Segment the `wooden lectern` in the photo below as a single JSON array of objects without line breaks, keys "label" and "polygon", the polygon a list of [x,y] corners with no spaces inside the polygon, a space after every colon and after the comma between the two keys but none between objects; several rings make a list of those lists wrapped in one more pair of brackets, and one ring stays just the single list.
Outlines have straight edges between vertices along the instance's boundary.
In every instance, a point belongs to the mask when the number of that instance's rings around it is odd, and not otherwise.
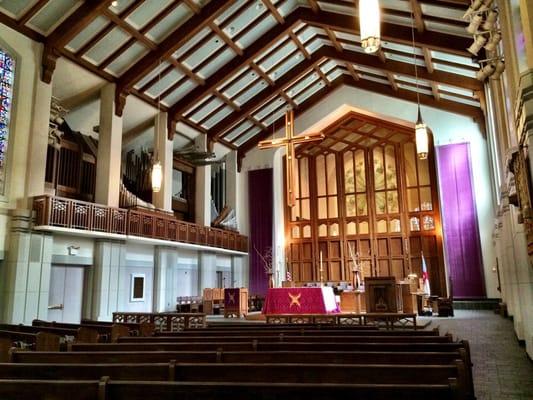
[{"label": "wooden lectern", "polygon": [[236,315],[237,319],[241,317],[241,315],[245,317],[248,313],[248,288],[225,288],[224,291],[224,317],[226,318],[229,316]]}]

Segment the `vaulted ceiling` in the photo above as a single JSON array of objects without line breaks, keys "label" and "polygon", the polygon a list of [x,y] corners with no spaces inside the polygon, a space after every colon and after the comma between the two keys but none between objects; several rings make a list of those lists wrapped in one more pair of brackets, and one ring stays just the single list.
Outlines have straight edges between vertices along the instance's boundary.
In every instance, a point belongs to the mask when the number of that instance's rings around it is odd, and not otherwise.
[{"label": "vaulted ceiling", "polygon": [[[115,2],[108,0],[5,0],[0,3],[0,21],[45,44],[43,59],[43,80],[51,80],[57,57],[67,58],[117,85],[117,106],[119,114],[129,96],[136,96],[169,112],[171,133],[179,121],[244,154],[272,132],[272,126],[281,126],[286,108],[292,107],[297,115],[316,103],[339,86],[347,85],[415,102],[417,89],[423,104],[473,117],[479,122],[483,121],[483,84],[474,78],[477,67],[466,50],[472,41],[462,17],[471,0],[380,0],[382,11],[382,49],[375,55],[364,54],[360,44],[357,0],[119,0]],[[418,89],[416,83],[414,62],[418,65]]]}]

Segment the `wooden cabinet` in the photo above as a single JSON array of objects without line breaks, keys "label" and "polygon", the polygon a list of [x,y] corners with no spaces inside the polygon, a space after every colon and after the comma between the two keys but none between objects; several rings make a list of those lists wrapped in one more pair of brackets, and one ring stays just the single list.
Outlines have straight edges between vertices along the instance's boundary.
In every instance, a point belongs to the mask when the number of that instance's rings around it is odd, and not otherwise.
[{"label": "wooden cabinet", "polygon": [[397,287],[395,277],[370,277],[365,278],[365,288],[367,312],[374,313],[385,312],[383,313],[399,312]]}]

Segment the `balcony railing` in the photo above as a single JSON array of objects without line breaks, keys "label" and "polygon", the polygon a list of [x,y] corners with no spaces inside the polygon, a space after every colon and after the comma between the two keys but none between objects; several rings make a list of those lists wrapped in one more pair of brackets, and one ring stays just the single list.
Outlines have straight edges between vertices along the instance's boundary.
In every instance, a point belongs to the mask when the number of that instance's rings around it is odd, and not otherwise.
[{"label": "balcony railing", "polygon": [[244,252],[248,252],[248,241],[247,237],[234,232],[195,224],[178,220],[170,215],[151,211],[131,210],[117,208],[76,200],[46,195],[35,198],[33,207],[36,213],[36,226],[52,226],[98,232],[127,235],[178,242],[214,247]]}]

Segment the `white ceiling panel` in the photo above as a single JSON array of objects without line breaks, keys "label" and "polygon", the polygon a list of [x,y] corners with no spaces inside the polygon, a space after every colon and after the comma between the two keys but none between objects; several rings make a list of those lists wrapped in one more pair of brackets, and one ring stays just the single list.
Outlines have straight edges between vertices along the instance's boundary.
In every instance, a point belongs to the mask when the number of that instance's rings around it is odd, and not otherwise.
[{"label": "white ceiling panel", "polygon": [[110,22],[106,17],[98,16],[67,44],[66,48],[71,51],[75,52],[88,42]]},{"label": "white ceiling panel", "polygon": [[54,0],[49,2],[28,22],[28,26],[35,28],[39,32],[46,35],[62,22],[83,3],[82,1],[76,0]]},{"label": "white ceiling panel", "polygon": [[99,41],[88,51],[84,54],[83,58],[88,60],[97,65],[101,63],[104,59],[112,53],[130,39],[130,36],[121,29],[117,27],[115,27],[106,35]]},{"label": "white ceiling panel", "polygon": [[157,43],[159,43],[167,37],[171,33],[177,29],[191,17],[194,13],[183,3],[177,7],[168,15],[146,33],[146,36],[151,40]]},{"label": "white ceiling panel", "polygon": [[144,46],[136,42],[125,51],[109,65],[106,69],[106,71],[111,73],[116,76],[119,76],[135,63],[142,57],[148,53],[148,49]]},{"label": "white ceiling panel", "polygon": [[179,101],[193,89],[197,86],[193,80],[187,79],[176,89],[163,99],[163,102],[167,105],[172,105]]},{"label": "white ceiling panel", "polygon": [[126,22],[127,22],[135,28],[139,30],[147,24],[151,20],[161,11],[174,1],[172,0],[160,0],[156,1],[145,1],[126,18]]}]

